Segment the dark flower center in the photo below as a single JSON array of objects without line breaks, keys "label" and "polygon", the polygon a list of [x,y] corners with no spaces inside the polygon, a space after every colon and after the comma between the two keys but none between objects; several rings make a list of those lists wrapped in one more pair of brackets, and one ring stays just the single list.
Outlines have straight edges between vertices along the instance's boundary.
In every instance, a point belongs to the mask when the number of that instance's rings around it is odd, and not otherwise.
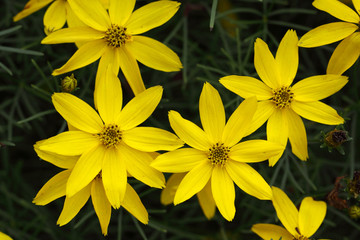
[{"label": "dark flower center", "polygon": [[222,143],[216,143],[209,149],[208,158],[214,166],[215,165],[221,165],[221,166],[225,165],[226,162],[229,157],[228,156],[229,151],[230,153],[230,148],[223,145],[225,144]]},{"label": "dark flower center", "polygon": [[124,27],[119,26],[115,24],[110,25],[112,26],[104,33],[106,34],[104,38],[110,47],[111,46],[116,47],[120,47],[126,43],[126,41],[130,40],[131,39],[131,35],[126,34],[126,30],[128,30]]},{"label": "dark flower center", "polygon": [[293,95],[294,95],[291,91],[290,87],[281,87],[281,88],[274,90],[273,91],[273,96],[272,100],[274,103],[276,107],[281,109],[289,106],[291,102],[293,99]]},{"label": "dark flower center", "polygon": [[110,124],[106,126],[105,126],[102,132],[98,134],[100,139],[100,142],[106,146],[106,148],[108,148],[117,144],[121,141],[122,137],[122,133],[119,128],[118,125],[114,124]]}]

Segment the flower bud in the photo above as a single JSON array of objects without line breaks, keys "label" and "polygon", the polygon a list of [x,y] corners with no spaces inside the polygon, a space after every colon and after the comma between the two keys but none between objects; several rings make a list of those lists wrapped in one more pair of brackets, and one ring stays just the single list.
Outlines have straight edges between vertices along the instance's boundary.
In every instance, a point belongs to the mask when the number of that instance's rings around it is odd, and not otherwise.
[{"label": "flower bud", "polygon": [[61,84],[62,92],[71,92],[75,90],[77,86],[77,81],[74,77],[74,74],[71,74],[71,76],[68,76],[63,79],[62,78]]}]

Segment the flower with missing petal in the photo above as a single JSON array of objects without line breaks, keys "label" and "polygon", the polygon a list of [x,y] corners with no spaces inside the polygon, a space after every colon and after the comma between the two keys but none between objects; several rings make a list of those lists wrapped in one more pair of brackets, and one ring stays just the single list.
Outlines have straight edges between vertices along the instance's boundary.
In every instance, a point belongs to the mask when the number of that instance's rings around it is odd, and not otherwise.
[{"label": "flower with missing petal", "polygon": [[66,93],[56,93],[51,97],[55,108],[71,126],[75,127],[78,131],[69,131],[61,133],[38,144],[40,150],[66,156],[80,156],[69,176],[66,188],[66,196],[71,197],[84,188],[101,172],[102,179],[107,197],[114,208],[119,208],[126,191],[128,173],[135,178],[152,187],[163,188],[165,180],[163,174],[149,165],[153,158],[149,153],[160,150],[174,150],[184,144],[173,134],[164,130],[152,127],[137,127],[151,115],[160,101],[162,94],[162,88],[158,86],[150,88],[135,97],[122,109],[122,93],[120,82],[109,67],[98,87],[98,113],[86,103],[73,95]]},{"label": "flower with missing petal", "polygon": [[272,196],[270,187],[258,172],[251,167],[247,163],[264,161],[270,157],[279,154],[283,149],[282,145],[262,140],[251,140],[238,143],[246,134],[247,129],[250,125],[257,106],[257,101],[255,97],[248,98],[241,103],[225,124],[225,113],[223,104],[219,94],[209,83],[205,83],[199,101],[199,111],[203,130],[193,123],[185,119],[176,111],[169,111],[169,118],[170,124],[175,133],[192,148],[184,148],[162,154],[155,159],[150,165],[163,172],[181,173],[186,172],[175,193],[174,204],[176,205],[187,200],[204,189],[211,190],[211,194],[217,207],[224,218],[230,221],[235,217],[235,192],[234,183],[245,192],[262,200],[269,200]]},{"label": "flower with missing petal", "polygon": [[[91,197],[95,212],[99,220],[103,235],[107,235],[108,227],[111,215],[111,205],[108,200],[104,188],[102,178],[100,173],[85,187],[71,197],[66,196],[66,184],[73,169],[80,156],[62,156],[57,154],[45,152],[39,149],[40,142],[34,146],[35,150],[40,158],[53,164],[61,168],[65,169],[50,179],[39,191],[33,201],[37,205],[45,205],[61,197],[65,196],[65,202],[61,213],[57,222],[58,225],[63,226],[72,220]],[[127,183],[124,199],[120,205],[137,218],[141,223],[148,224],[148,214],[139,197],[133,188]]]},{"label": "flower with missing petal", "polygon": [[[169,20],[178,10],[180,3],[173,1],[158,1],[152,2],[140,8],[133,12],[136,0],[118,1],[120,0],[109,0],[109,10],[107,12],[98,0],[85,1],[81,0],[67,0],[74,12],[78,17],[86,26],[65,28],[51,34],[42,40],[42,44],[52,44],[78,42],[83,43],[70,59],[60,68],[54,70],[53,75],[59,75],[85,66],[99,59],[100,58],[96,80],[95,92],[97,89],[99,78],[110,63],[116,76],[120,67],[135,95],[145,90],[145,86],[141,77],[137,60],[147,66],[159,70],[167,72],[174,71],[179,71],[182,65],[178,56],[169,48],[163,44],[151,38],[139,35],[163,24]],[[95,97],[95,104],[97,107],[97,100]]]},{"label": "flower with missing petal", "polygon": [[311,30],[301,37],[299,41],[299,46],[308,48],[321,46],[333,43],[341,40],[341,41],[334,51],[329,61],[327,68],[327,74],[336,74],[340,75],[353,65],[360,55],[360,34],[359,30],[360,16],[360,0],[351,0],[356,11],[352,9],[345,4],[337,0],[316,0],[311,4],[316,8],[330,14],[343,22],[339,21],[323,25]]},{"label": "flower with missing petal", "polygon": [[[344,119],[337,114],[336,110],[325,104],[319,101],[337,92],[348,82],[347,77],[329,74],[309,77],[298,82],[291,86],[295,78],[298,67],[298,38],[295,31],[289,30],[285,35],[279,45],[275,58],[274,58],[265,42],[260,39],[256,40],[254,48],[254,66],[262,82],[252,77],[231,75],[221,78],[220,81],[226,88],[244,98],[252,96],[256,96],[259,101],[257,111],[255,114],[253,124],[248,128],[249,133],[253,132],[267,121],[267,136],[268,140],[279,143],[286,147],[289,138],[293,153],[300,159],[304,161],[308,159],[307,140],[305,127],[301,117],[324,124],[333,125],[337,125],[343,123]],[[283,153],[269,159],[269,165],[274,166]]]},{"label": "flower with missing petal", "polygon": [[[214,217],[216,209],[216,205],[211,192],[211,187],[210,180],[203,189],[199,191],[196,195],[198,199],[201,208],[206,218],[210,220],[210,219]],[[174,197],[180,183],[183,179],[185,177],[186,173],[175,173],[170,176],[171,177],[167,180],[165,188],[162,191],[160,200],[163,205],[168,205],[174,202]]]},{"label": "flower with missing petal", "polygon": [[252,226],[251,230],[265,240],[276,240],[281,238],[283,240],[308,240],[315,233],[322,223],[325,217],[327,207],[325,202],[321,201],[316,201],[311,197],[306,197],[302,200],[299,211],[286,194],[280,189],[276,187],[272,187],[273,193],[273,197],[272,201],[278,217],[285,228],[272,224],[256,224]]}]

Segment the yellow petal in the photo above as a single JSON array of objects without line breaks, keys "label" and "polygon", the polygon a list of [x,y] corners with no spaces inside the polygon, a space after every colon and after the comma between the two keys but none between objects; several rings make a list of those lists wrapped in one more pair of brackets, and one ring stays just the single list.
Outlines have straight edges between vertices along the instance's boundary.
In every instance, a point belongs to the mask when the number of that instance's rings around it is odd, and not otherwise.
[{"label": "yellow petal", "polygon": [[104,52],[107,47],[106,42],[102,39],[97,39],[99,40],[94,40],[87,43],[81,46],[67,62],[61,67],[53,71],[52,75],[58,75],[78,69],[90,64],[99,59]]},{"label": "yellow petal", "polygon": [[213,143],[216,143],[221,141],[225,125],[225,112],[223,104],[220,96],[217,90],[208,83],[206,82],[203,87],[200,97],[199,104],[199,109],[201,122],[204,130]]},{"label": "yellow petal", "polygon": [[119,60],[119,65],[125,77],[133,92],[135,96],[139,94],[145,90],[145,88],[140,72],[138,64],[134,56],[128,51],[126,47],[122,47],[116,49]]},{"label": "yellow petal", "polygon": [[272,224],[256,224],[252,226],[251,231],[252,231],[262,238],[264,240],[277,240],[281,238],[281,240],[293,240],[294,238],[287,230],[282,227]]},{"label": "yellow petal", "polygon": [[298,234],[296,230],[297,227],[298,229],[298,221],[299,215],[298,211],[295,206],[289,198],[281,189],[276,187],[272,187],[273,194],[273,198],[272,201],[278,217],[284,226],[293,236],[297,236]]},{"label": "yellow petal", "polygon": [[121,111],[122,105],[122,90],[121,86],[120,81],[114,73],[112,68],[113,67],[109,66],[106,71],[101,78],[101,80],[97,81],[97,90],[96,92],[98,96],[97,99],[97,107],[100,115],[105,124],[113,124],[116,120]]},{"label": "yellow petal", "polygon": [[328,74],[324,75],[313,76],[302,80],[296,83],[291,89],[294,94],[294,100],[299,101],[315,101],[320,100],[329,96],[337,92],[348,82],[348,77],[336,75]]},{"label": "yellow petal", "polygon": [[268,86],[273,89],[279,88],[281,83],[280,80],[279,70],[276,62],[266,43],[261,39],[257,37],[254,47],[254,62],[255,68],[259,76],[264,83]]},{"label": "yellow petal", "polygon": [[91,2],[79,0],[68,0],[69,3],[71,7],[74,12],[82,22],[91,27],[97,30],[102,31],[106,31],[109,27],[110,29],[111,24],[109,16],[101,2],[97,0],[92,0]]},{"label": "yellow petal", "polygon": [[170,111],[168,115],[169,115],[169,121],[171,126],[174,131],[179,137],[183,141],[190,146],[199,150],[208,151],[211,146],[211,144],[205,132],[195,124],[183,118],[182,117],[178,112],[174,111]]},{"label": "yellow petal", "polygon": [[107,149],[102,162],[102,178],[105,191],[108,199],[112,206],[116,209],[120,208],[120,204],[124,198],[126,189],[127,181],[127,175],[125,159],[121,157],[120,153],[120,149],[113,147]]},{"label": "yellow petal", "polygon": [[44,151],[61,155],[70,156],[78,156],[99,144],[99,139],[91,134],[79,131],[68,131],[59,134],[44,141],[39,144],[39,150]]},{"label": "yellow petal", "polygon": [[111,205],[108,200],[106,196],[103,184],[101,178],[95,178],[92,183],[91,186],[91,197],[95,212],[99,220],[102,232],[103,235],[106,236],[108,231],[108,226],[110,221],[111,215]]},{"label": "yellow petal", "polygon": [[299,47],[315,47],[325,45],[336,42],[343,39],[347,37],[353,33],[358,30],[358,26],[354,24],[350,23],[342,22],[335,22],[333,23],[325,24],[311,30],[301,37],[299,41]]},{"label": "yellow petal", "polygon": [[95,134],[101,132],[103,127],[103,123],[101,119],[94,109],[87,104],[87,103],[73,95],[68,93],[55,93],[52,97],[52,101],[56,110],[58,111],[67,122],[76,128],[85,132],[91,133]]},{"label": "yellow petal", "polygon": [[180,3],[175,1],[154,1],[156,2],[149,3],[133,12],[126,24],[125,27],[127,27],[129,34],[140,34],[145,32],[149,30],[162,25],[170,19],[179,9]]},{"label": "yellow petal", "polygon": [[270,200],[272,197],[272,192],[270,187],[260,174],[250,166],[248,164],[229,160],[225,166],[228,174],[238,187],[248,194],[262,200]]},{"label": "yellow petal", "polygon": [[216,205],[223,217],[228,221],[232,221],[235,215],[235,190],[233,182],[231,178],[227,172],[223,167],[219,166],[215,166],[212,173],[211,180],[211,188],[213,197]]},{"label": "yellow petal", "polygon": [[344,123],[344,119],[337,114],[336,110],[329,106],[319,101],[309,102],[303,102],[293,101],[291,104],[291,108],[298,114],[302,117],[312,121],[317,122],[324,124],[331,125],[336,125]]},{"label": "yellow petal", "polygon": [[68,181],[66,190],[66,194],[69,198],[73,196],[86,186],[98,175],[101,170],[104,157],[106,152],[105,146],[99,145],[90,150],[86,152],[81,156],[73,169]]},{"label": "yellow petal", "polygon": [[40,158],[58,167],[66,169],[72,168],[75,166],[77,159],[78,161],[79,156],[66,156],[53,153],[45,152],[46,151],[41,151],[39,148],[40,143],[36,143],[34,146],[34,149],[39,157]]},{"label": "yellow petal", "polygon": [[[107,47],[100,59],[97,72],[96,75],[95,83],[94,96],[94,102],[96,110],[98,108],[97,104],[98,104],[99,93],[98,90],[100,82],[106,79],[103,77],[105,76],[108,68],[112,69],[115,76],[118,76],[120,66],[119,63],[119,59],[117,55],[118,55],[116,50],[115,52],[114,49],[110,47]],[[122,107],[122,99],[121,97],[121,101],[116,104]],[[121,93],[119,91],[119,95],[122,95],[122,90]],[[117,100],[120,101],[120,98]]]},{"label": "yellow petal", "polygon": [[325,202],[321,201],[316,201],[311,197],[307,197],[302,200],[299,212],[299,230],[301,234],[309,238],[315,233],[320,226],[324,219],[326,214],[327,207]]},{"label": "yellow petal", "polygon": [[307,139],[305,127],[303,122],[299,115],[294,112],[293,110],[289,109],[289,110],[284,112],[288,121],[289,133],[289,140],[291,144],[292,152],[300,159],[304,161],[308,159]]},{"label": "yellow petal", "polygon": [[360,53],[360,33],[356,32],[347,37],[342,41],[341,41],[334,51],[330,59],[328,64],[327,71],[325,71],[329,74],[335,74],[340,75],[342,74],[352,66],[359,57]]},{"label": "yellow petal", "polygon": [[207,219],[209,220],[214,217],[216,210],[216,206],[215,201],[212,194],[211,187],[211,181],[209,181],[202,190],[197,193],[197,197],[202,210]]},{"label": "yellow petal", "polygon": [[183,67],[177,54],[168,47],[162,43],[151,38],[142,36],[133,36],[133,41],[126,43],[126,47],[128,50],[138,61],[147,66],[154,69],[167,72],[178,71]]},{"label": "yellow petal", "polygon": [[111,22],[120,26],[124,25],[129,18],[134,8],[136,0],[128,0],[124,1],[114,0],[110,0],[109,3],[109,14]]},{"label": "yellow petal", "polygon": [[226,146],[231,147],[240,141],[244,136],[246,132],[247,132],[252,120],[257,107],[257,100],[254,96],[246,99],[240,104],[230,117],[227,122],[222,135],[222,142]]},{"label": "yellow petal", "polygon": [[53,1],[54,0],[44,0],[40,1],[36,0],[31,0],[27,2],[27,3],[24,7],[24,9],[15,16],[13,17],[13,21],[16,22],[26,17],[44,7]]},{"label": "yellow petal", "polygon": [[187,200],[197,193],[203,189],[209,180],[211,176],[213,168],[213,166],[207,161],[201,164],[200,164],[187,173],[183,180],[181,182],[175,195],[174,200],[174,205],[180,204],[181,203]]},{"label": "yellow petal", "polygon": [[264,100],[266,101],[262,101],[258,102],[257,107],[257,109],[252,119],[251,123],[246,132],[244,136],[244,137],[249,135],[255,131],[265,123],[269,118],[275,110],[274,105],[274,103],[270,100]]},{"label": "yellow petal", "polygon": [[237,94],[243,98],[247,98],[255,95],[258,100],[263,100],[270,99],[273,95],[271,88],[262,82],[254,78],[245,76],[241,76],[231,75],[232,76],[227,76],[222,78],[219,80],[221,84],[231,91]]},{"label": "yellow petal", "polygon": [[135,217],[141,222],[144,224],[148,224],[148,214],[146,210],[139,197],[133,188],[128,184],[127,184],[125,196],[123,203],[122,201],[122,206]]},{"label": "yellow petal", "polygon": [[274,156],[278,154],[284,150],[284,146],[280,145],[280,144],[264,140],[247,140],[249,141],[241,142],[232,147],[229,153],[229,158],[236,161],[241,162],[260,162],[266,160],[270,157]]},{"label": "yellow petal", "polygon": [[360,14],[360,2],[357,0],[352,0],[353,5],[358,14]]},{"label": "yellow petal", "polygon": [[119,115],[117,121],[120,127],[123,131],[131,129],[137,126],[145,121],[153,112],[159,103],[162,97],[163,89],[161,86],[156,86],[148,89],[134,97],[133,99],[128,102]]},{"label": "yellow petal", "polygon": [[67,17],[66,8],[66,2],[61,0],[56,0],[49,6],[45,13],[43,20],[44,24],[45,32],[50,33],[59,29],[60,29],[65,25]]},{"label": "yellow petal", "polygon": [[[68,2],[69,1],[64,1],[66,2],[67,20],[67,25],[69,28],[81,26],[88,26],[82,22],[73,11],[70,6]],[[78,44],[77,42],[76,44]]]},{"label": "yellow petal", "polygon": [[[267,131],[267,139],[272,142],[278,143],[285,147],[287,145],[288,135],[288,121],[285,115],[284,110],[275,109],[273,113],[268,120],[266,129]],[[269,164],[270,166],[274,166],[281,156],[282,152],[275,156],[270,158],[269,160]]]},{"label": "yellow petal", "polygon": [[324,11],[341,20],[358,24],[360,20],[359,15],[353,10],[349,7],[337,0],[315,0],[312,4],[314,5],[313,6],[320,10]]},{"label": "yellow petal", "polygon": [[281,85],[290,86],[294,79],[296,75],[299,63],[298,48],[298,36],[294,30],[288,30],[285,35],[282,39],[279,45],[276,55],[275,60],[277,64],[279,70]]},{"label": "yellow petal", "polygon": [[33,202],[37,205],[45,205],[65,195],[66,191],[66,184],[71,172],[71,170],[64,170],[53,177],[41,188],[33,200]]},{"label": "yellow petal", "polygon": [[164,153],[157,157],[151,164],[151,166],[163,172],[169,172],[176,173],[187,172],[191,170],[200,164],[204,163],[209,161],[206,153],[202,151],[196,149],[190,148],[183,148],[170,152]]},{"label": "yellow petal", "polygon": [[167,181],[166,184],[165,188],[161,191],[160,200],[160,202],[164,205],[168,205],[172,203],[173,203],[175,194],[178,187],[185,175],[185,173],[175,173],[171,175]]},{"label": "yellow petal", "polygon": [[12,238],[5,234],[1,232],[0,233],[0,239],[3,240],[14,240]]},{"label": "yellow petal", "polygon": [[[100,39],[104,37],[104,33],[86,26],[76,26],[78,27],[74,27],[61,29],[50,34],[41,41],[42,44],[52,44],[69,43],[78,42],[76,41],[85,42],[89,42],[91,41]],[[105,45],[105,40],[100,40],[103,41]]]},{"label": "yellow petal", "polygon": [[120,158],[124,160],[126,168],[129,174],[135,178],[151,187],[159,188],[163,188],[165,185],[165,179],[162,173],[149,165],[153,160],[152,156],[148,153],[139,151],[135,149],[129,147],[124,144],[119,144],[118,149],[120,156]]},{"label": "yellow petal", "polygon": [[175,135],[165,130],[157,128],[151,127],[137,127],[123,132],[122,139],[125,143],[131,147],[141,151],[148,152],[158,151],[162,150],[171,151],[183,146],[184,143]]},{"label": "yellow petal", "polygon": [[89,199],[91,192],[91,185],[89,184],[72,197],[66,196],[64,204],[63,209],[58,219],[57,224],[61,226],[65,225],[66,224],[73,219]]}]

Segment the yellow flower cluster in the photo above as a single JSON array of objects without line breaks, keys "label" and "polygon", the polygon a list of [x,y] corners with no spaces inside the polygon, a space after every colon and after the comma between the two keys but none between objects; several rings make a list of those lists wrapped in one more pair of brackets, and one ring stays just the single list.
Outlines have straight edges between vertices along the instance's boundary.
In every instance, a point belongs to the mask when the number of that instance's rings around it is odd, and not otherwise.
[{"label": "yellow flower cluster", "polygon": [[[52,75],[60,75],[86,66],[99,60],[94,92],[94,109],[89,104],[69,93],[53,93],[52,100],[55,109],[68,123],[69,130],[47,139],[38,142],[33,146],[39,157],[63,169],[46,183],[37,194],[33,202],[38,205],[44,205],[65,195],[65,203],[57,223],[61,226],[69,223],[91,197],[103,234],[107,235],[112,208],[117,209],[122,206],[144,224],[148,223],[148,214],[138,195],[128,182],[128,177],[134,178],[151,187],[164,189],[160,198],[163,204],[179,204],[196,195],[207,219],[213,218],[217,208],[225,220],[232,221],[235,215],[235,184],[246,193],[261,200],[271,200],[278,216],[285,228],[270,224],[256,224],[251,229],[263,239],[301,240],[309,239],[321,225],[326,213],[326,204],[308,197],[304,198],[298,211],[286,194],[278,188],[270,186],[265,180],[250,164],[268,160],[269,166],[274,166],[283,154],[289,139],[292,151],[300,160],[305,161],[309,158],[306,130],[302,118],[328,125],[340,125],[345,121],[333,108],[320,101],[339,91],[348,81],[347,77],[341,76],[356,60],[360,54],[360,35],[358,31],[360,1],[353,1],[357,13],[337,0],[314,0],[314,6],[344,21],[321,26],[307,33],[299,40],[295,30],[288,30],[282,40],[274,57],[264,40],[258,38],[254,45],[254,65],[260,80],[247,76],[224,76],[218,82],[244,99],[227,121],[223,102],[218,91],[208,83],[204,83],[199,100],[199,112],[202,128],[182,117],[179,112],[172,110],[168,113],[169,122],[175,134],[159,128],[140,126],[154,112],[162,97],[163,89],[160,85],[146,88],[141,76],[138,61],[148,67],[165,72],[180,71],[182,65],[176,53],[162,43],[142,34],[165,23],[174,16],[181,4],[175,1],[155,1],[134,10],[135,0],[118,1],[80,0],[30,0],[22,11],[13,18],[17,21],[51,3],[44,16],[45,36],[41,44],[77,43],[78,48],[71,58],[61,67],[53,71]],[[298,48],[324,45],[344,39],[335,50],[328,65],[327,74],[308,77],[293,84],[299,64]],[[118,74],[121,69],[135,96],[123,107],[123,94]],[[266,123],[266,139],[243,140]],[[166,183],[163,172],[173,173]],[[167,151],[160,155],[157,151]]]}]

